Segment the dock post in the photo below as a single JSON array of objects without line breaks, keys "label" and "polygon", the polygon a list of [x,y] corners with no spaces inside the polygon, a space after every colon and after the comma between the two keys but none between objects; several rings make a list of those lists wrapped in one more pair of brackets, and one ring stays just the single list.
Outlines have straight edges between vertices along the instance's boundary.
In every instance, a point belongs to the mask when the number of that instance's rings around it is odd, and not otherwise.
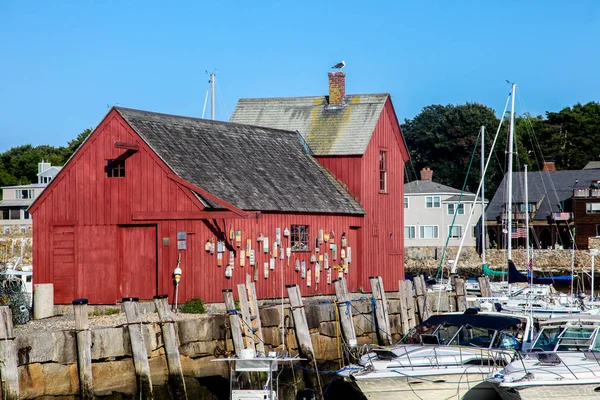
[{"label": "dock post", "polygon": [[462,278],[455,278],[455,291],[456,297],[457,311],[462,312],[466,310],[465,285],[464,279]]},{"label": "dock post", "polygon": [[254,337],[254,329],[253,331],[250,309],[245,284],[238,284],[237,286],[239,298],[239,302],[241,318],[242,322],[241,327],[243,333],[244,343],[245,348],[250,348],[256,351],[256,347]]},{"label": "dock post", "polygon": [[478,277],[478,280],[480,288],[481,293],[481,297],[492,297],[491,289],[489,283],[489,278],[487,277],[481,276],[483,277]]},{"label": "dock post", "polygon": [[375,308],[375,315],[376,321],[374,321],[376,325],[379,344],[387,346],[392,344],[392,339],[388,311],[388,307],[384,289],[382,277],[378,276],[369,277]]},{"label": "dock post", "polygon": [[413,279],[415,291],[417,297],[417,301],[420,320],[421,323],[427,319],[428,319],[430,315],[425,287],[424,276],[415,276]]},{"label": "dock post", "polygon": [[357,342],[353,319],[351,305],[348,294],[346,279],[343,277],[333,281],[336,294],[336,299],[343,336],[350,347],[357,347]]},{"label": "dock post", "polygon": [[412,328],[416,326],[416,320],[414,295],[413,283],[409,279],[404,282],[405,287],[405,291],[407,304],[409,324],[409,328]]},{"label": "dock post", "polygon": [[178,339],[175,332],[174,324],[174,320],[168,304],[168,295],[162,295],[158,296],[154,296],[154,301],[159,317],[161,324],[161,329],[168,369],[168,382],[175,399],[188,399],[185,382],[182,370],[178,343]]},{"label": "dock post", "polygon": [[75,299],[72,303],[74,308],[75,326],[77,349],[78,368],[80,396],[81,400],[93,400],[94,394],[92,376],[91,349],[91,332],[89,327],[88,312],[88,298]]},{"label": "dock post", "polygon": [[128,297],[121,299],[126,316],[136,375],[137,385],[139,389],[138,396],[144,399],[152,399],[154,398],[148,359],[148,353],[145,344],[143,327],[139,311],[139,298]]},{"label": "dock post", "polygon": [[0,373],[2,388],[2,399],[9,400],[19,400],[19,395],[17,351],[14,339],[14,335],[12,317],[12,312],[8,306],[0,306],[0,313]]},{"label": "dock post", "polygon": [[236,355],[240,355],[240,351],[244,349],[244,344],[239,317],[238,317],[232,290],[230,289],[223,289],[222,292],[224,296],[224,300],[228,316],[229,316],[229,321],[235,353]]},{"label": "dock post", "polygon": [[401,334],[404,335],[408,333],[409,329],[409,320],[408,311],[406,290],[405,281],[399,279],[399,294],[400,310],[401,330]]},{"label": "dock post", "polygon": [[309,384],[314,388],[318,387],[321,391],[320,379],[317,370],[317,364],[309,330],[305,311],[299,287],[295,284],[290,285],[286,285],[293,319],[295,332],[299,347],[301,356],[307,359],[306,363],[309,369],[316,371],[306,375],[308,378]]},{"label": "dock post", "polygon": [[267,355],[265,348],[261,322],[255,286],[255,282],[251,282],[246,285],[248,301],[250,312],[251,325],[254,333],[254,338],[259,340],[254,340],[256,348],[257,354]]}]

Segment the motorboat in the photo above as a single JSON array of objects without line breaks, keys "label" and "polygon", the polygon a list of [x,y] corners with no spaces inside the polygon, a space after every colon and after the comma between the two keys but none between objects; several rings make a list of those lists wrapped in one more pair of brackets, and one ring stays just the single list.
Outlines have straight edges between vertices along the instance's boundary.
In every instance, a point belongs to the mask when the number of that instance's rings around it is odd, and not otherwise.
[{"label": "motorboat", "polygon": [[466,392],[471,391],[470,396],[484,396],[492,392],[496,394],[495,389],[482,384],[488,375],[499,370],[517,357],[519,351],[526,349],[531,342],[532,325],[529,316],[511,316],[498,313],[482,313],[475,309],[471,308],[463,313],[449,313],[433,316],[411,330],[397,345],[387,348],[375,348],[362,356],[357,364],[351,365],[337,374],[347,380],[355,383],[367,399],[377,400],[398,399],[467,399]]},{"label": "motorboat", "polygon": [[512,362],[489,378],[502,399],[542,400],[575,398],[580,399],[600,399],[600,316],[579,315],[553,319],[540,323],[540,330],[530,350],[521,358]]}]

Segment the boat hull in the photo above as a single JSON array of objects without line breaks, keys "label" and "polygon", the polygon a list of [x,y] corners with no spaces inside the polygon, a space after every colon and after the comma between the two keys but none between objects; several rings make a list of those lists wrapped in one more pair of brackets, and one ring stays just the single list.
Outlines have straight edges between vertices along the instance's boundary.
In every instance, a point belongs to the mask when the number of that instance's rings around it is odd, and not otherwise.
[{"label": "boat hull", "polygon": [[370,400],[395,400],[399,399],[408,400],[476,399],[492,399],[496,397],[497,393],[493,386],[482,382],[487,377],[489,373],[480,373],[452,374],[441,374],[410,377],[399,375],[395,376],[372,378],[364,378],[356,377],[355,382],[365,397]]}]

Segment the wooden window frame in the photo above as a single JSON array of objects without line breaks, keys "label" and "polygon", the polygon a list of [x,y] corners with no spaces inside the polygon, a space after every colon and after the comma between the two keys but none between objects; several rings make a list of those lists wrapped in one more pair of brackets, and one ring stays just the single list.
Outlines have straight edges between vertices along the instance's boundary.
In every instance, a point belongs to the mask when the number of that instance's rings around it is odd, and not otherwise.
[{"label": "wooden window frame", "polygon": [[[456,215],[465,215],[465,207],[464,203],[456,203],[452,202],[447,204],[447,215],[454,215],[454,211],[456,211]],[[450,209],[451,205],[454,210],[451,212],[450,213]],[[458,212],[462,207],[462,213]]]},{"label": "wooden window frame", "polygon": [[306,252],[310,251],[310,246],[309,225],[294,224],[290,228],[290,234],[291,252]]},{"label": "wooden window frame", "polygon": [[384,194],[389,193],[388,189],[388,181],[387,158],[387,150],[383,149],[380,149],[379,154],[379,193]]},{"label": "wooden window frame", "polygon": [[408,196],[404,196],[404,209],[409,209],[410,207],[410,200]]},{"label": "wooden window frame", "polygon": [[105,170],[107,178],[118,178],[125,177],[126,175],[125,159],[107,159],[106,162]]}]

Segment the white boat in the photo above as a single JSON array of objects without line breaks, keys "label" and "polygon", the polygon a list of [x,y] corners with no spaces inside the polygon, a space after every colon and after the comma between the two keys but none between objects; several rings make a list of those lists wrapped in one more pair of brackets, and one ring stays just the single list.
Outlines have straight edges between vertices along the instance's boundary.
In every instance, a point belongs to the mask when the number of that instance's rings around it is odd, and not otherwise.
[{"label": "white boat", "polygon": [[540,331],[535,340],[531,350],[522,359],[514,361],[490,377],[489,381],[494,387],[503,399],[541,400],[558,399],[600,399],[600,316],[573,316],[565,318],[549,320],[541,324]]},{"label": "white boat", "polygon": [[527,316],[518,317],[492,313],[479,313],[469,308],[465,313],[450,313],[433,316],[410,331],[397,346],[389,348],[377,348],[362,356],[357,365],[352,365],[337,374],[355,383],[367,399],[376,400],[399,399],[462,399],[468,391],[484,399],[486,394],[495,393],[495,389],[484,382],[487,376],[513,360],[519,352],[530,343],[531,321]]}]

